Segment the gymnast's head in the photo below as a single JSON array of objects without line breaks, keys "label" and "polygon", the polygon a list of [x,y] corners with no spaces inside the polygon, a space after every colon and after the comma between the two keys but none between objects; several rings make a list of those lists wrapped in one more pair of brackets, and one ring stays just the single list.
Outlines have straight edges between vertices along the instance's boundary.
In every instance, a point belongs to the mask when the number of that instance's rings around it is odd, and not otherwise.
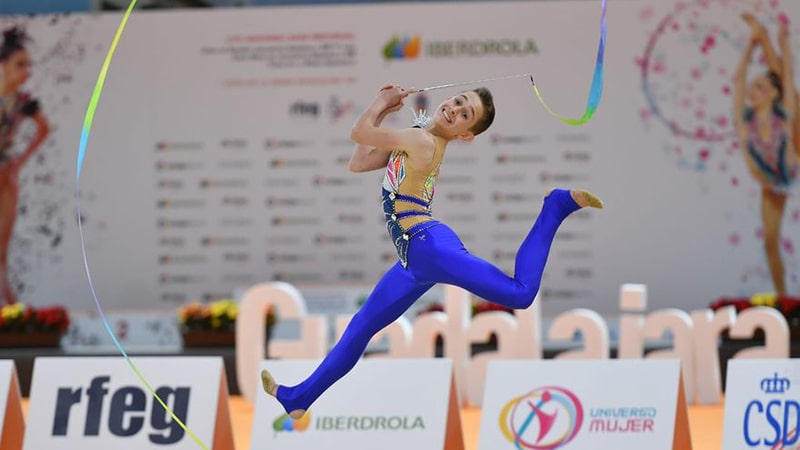
[{"label": "gymnast's head", "polygon": [[17,27],[12,27],[3,31],[3,40],[0,44],[0,73],[1,71],[0,80],[7,86],[17,88],[23,84],[29,78],[31,62],[29,54],[25,47],[25,43],[27,36],[21,28]]},{"label": "gymnast's head", "polygon": [[780,76],[773,71],[769,71],[765,74],[754,78],[750,83],[748,91],[748,99],[752,107],[756,109],[762,106],[767,106],[771,107],[782,100],[783,92],[783,88]]},{"label": "gymnast's head", "polygon": [[469,142],[476,136],[487,130],[494,120],[495,108],[491,92],[482,86],[473,90],[464,91],[446,100],[438,106],[433,116],[434,128],[438,134],[447,139],[457,139]]}]

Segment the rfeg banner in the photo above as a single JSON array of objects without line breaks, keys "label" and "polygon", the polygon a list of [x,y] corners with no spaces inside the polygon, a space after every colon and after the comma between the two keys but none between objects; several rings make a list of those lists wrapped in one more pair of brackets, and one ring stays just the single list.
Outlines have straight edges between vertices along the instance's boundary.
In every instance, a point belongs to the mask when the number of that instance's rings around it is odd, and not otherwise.
[{"label": "rfeg banner", "polygon": [[[87,149],[80,194],[89,265],[101,299],[108,308],[172,308],[187,301],[217,298],[264,280],[282,280],[298,285],[371,285],[397,260],[382,221],[379,199],[382,171],[355,175],[346,169],[352,149],[349,129],[383,84],[393,82],[417,88],[531,72],[548,104],[565,116],[582,115],[596,58],[600,27],[600,1],[440,4],[356,5],[133,13],[112,62]],[[766,227],[762,211],[763,187],[750,172],[737,137],[733,112],[733,76],[752,30],[739,14],[749,10],[763,23],[775,47],[780,18],[800,16],[796,3],[751,1],[658,2],[654,1],[609,1],[603,96],[595,117],[583,127],[569,126],[551,117],[538,102],[526,77],[487,83],[494,95],[498,114],[492,127],[472,143],[452,143],[437,188],[433,214],[456,230],[470,250],[512,274],[516,250],[535,219],[548,187],[587,187],[604,198],[606,209],[574,213],[562,226],[551,250],[541,291],[545,315],[585,305],[602,313],[615,313],[619,284],[633,282],[648,284],[652,307],[700,308],[719,297],[774,290],[764,242],[777,243],[789,293],[798,288],[795,243],[800,212],[791,190]],[[32,63],[29,77],[16,91],[38,101],[38,110],[50,125],[49,134],[14,177],[17,207],[1,219],[14,230],[6,243],[9,282],[19,300],[91,309],[75,214],[75,165],[82,120],[93,84],[121,16],[117,13],[67,16],[2,17],[0,27],[24,27],[24,46]],[[384,127],[410,127],[413,110],[430,110],[459,89],[443,89],[410,96],[405,109],[387,118]],[[4,134],[3,155],[22,155],[38,131],[34,121],[25,120]],[[750,80],[768,68],[759,46],[751,58]],[[790,24],[791,48],[800,48],[800,31]],[[774,216],[784,225],[776,233]]]}]

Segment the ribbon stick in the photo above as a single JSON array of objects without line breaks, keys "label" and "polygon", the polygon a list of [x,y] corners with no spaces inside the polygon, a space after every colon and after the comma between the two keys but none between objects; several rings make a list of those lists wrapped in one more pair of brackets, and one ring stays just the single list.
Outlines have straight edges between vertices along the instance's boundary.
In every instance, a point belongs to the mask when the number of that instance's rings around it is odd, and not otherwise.
[{"label": "ribbon stick", "polygon": [[473,84],[483,83],[493,81],[504,80],[513,78],[524,77],[528,77],[532,75],[529,72],[524,74],[520,74],[498,77],[480,80],[446,84],[418,89],[411,92],[412,94],[417,93],[429,91],[466,85]]},{"label": "ribbon stick", "polygon": [[112,57],[129,18],[138,0],[131,0],[113,39],[98,77],[88,105],[81,134],[77,159],[76,178],[76,196],[77,218],[82,250],[84,266],[88,279],[90,290],[100,317],[107,332],[120,352],[136,375],[163,408],[169,413],[172,418],[194,441],[201,449],[208,450],[207,446],[184,424],[158,395],[143,375],[139,369],[130,358],[113,331],[97,297],[89,268],[82,225],[82,217],[80,205],[80,180],[82,168],[86,153],[86,148],[99,100],[104,84]]},{"label": "ribbon stick", "polygon": [[585,112],[580,119],[572,119],[561,116],[548,106],[544,100],[532,75],[531,80],[535,94],[547,111],[553,116],[565,123],[571,125],[583,125],[591,119],[598,107],[601,98],[603,87],[603,65],[605,49],[606,33],[606,20],[607,0],[602,0],[602,7],[600,33],[600,38],[593,78]]}]

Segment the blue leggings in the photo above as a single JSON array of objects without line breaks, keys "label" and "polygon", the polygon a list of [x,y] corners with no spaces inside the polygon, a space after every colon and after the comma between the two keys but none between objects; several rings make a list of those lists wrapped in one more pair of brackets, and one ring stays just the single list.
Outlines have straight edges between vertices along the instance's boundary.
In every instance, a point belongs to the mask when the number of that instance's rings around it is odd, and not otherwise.
[{"label": "blue leggings", "polygon": [[304,381],[294,386],[279,386],[276,397],[286,411],[307,410],[320,395],[353,368],[362,355],[371,339],[376,333],[396,320],[420,297],[438,282],[458,286],[486,300],[515,309],[525,309],[531,305],[538,291],[550,248],[558,228],[564,219],[579,208],[568,190],[553,190],[545,200],[539,216],[518,250],[515,263],[515,277],[511,278],[494,265],[469,253],[453,230],[441,223],[431,227],[413,237],[408,250],[408,268],[403,268],[399,261],[384,275],[362,307],[349,323],[342,337],[312,374]]}]

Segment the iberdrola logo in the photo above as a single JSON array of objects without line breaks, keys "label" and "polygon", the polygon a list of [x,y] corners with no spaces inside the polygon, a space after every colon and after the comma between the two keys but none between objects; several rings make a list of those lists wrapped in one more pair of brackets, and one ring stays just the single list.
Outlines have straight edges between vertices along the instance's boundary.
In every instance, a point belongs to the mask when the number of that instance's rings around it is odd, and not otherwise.
[{"label": "iberdrola logo", "polygon": [[305,431],[310,426],[311,418],[310,410],[304,416],[299,419],[293,419],[288,414],[284,414],[277,418],[273,423],[273,430],[276,432],[286,431],[291,432],[295,431],[300,432]]},{"label": "iberdrola logo", "polygon": [[421,44],[420,36],[415,34],[411,36],[393,36],[383,48],[383,54],[386,59],[411,59],[415,58],[419,55]]}]

